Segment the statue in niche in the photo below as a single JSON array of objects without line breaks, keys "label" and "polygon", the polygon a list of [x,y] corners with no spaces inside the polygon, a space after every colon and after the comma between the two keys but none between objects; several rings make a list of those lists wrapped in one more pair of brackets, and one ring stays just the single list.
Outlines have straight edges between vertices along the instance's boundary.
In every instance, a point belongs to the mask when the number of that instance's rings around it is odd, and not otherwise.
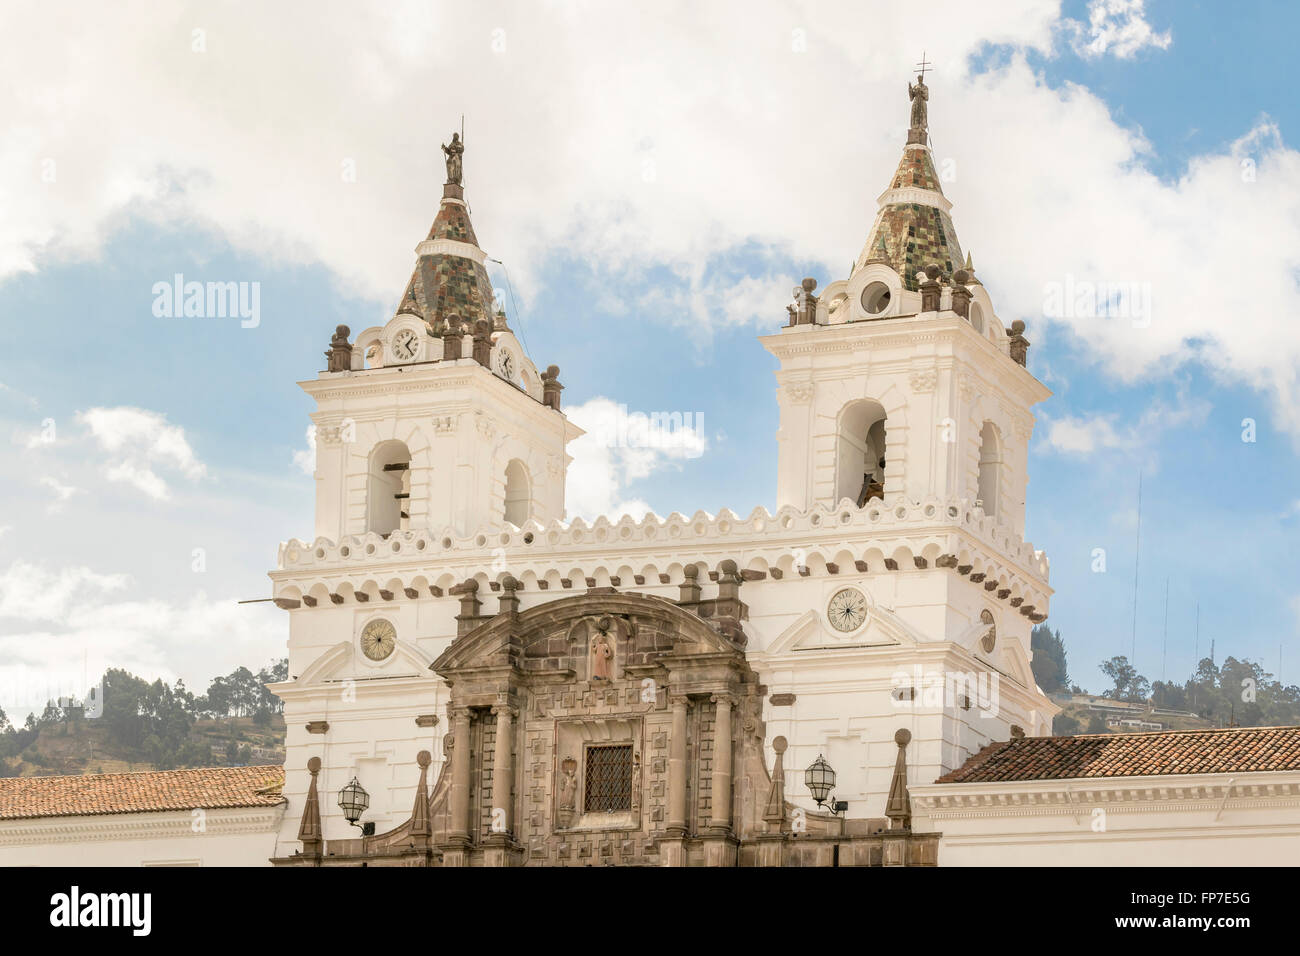
[{"label": "statue in niche", "polygon": [[612,661],[614,654],[614,650],[610,640],[609,631],[612,625],[610,617],[603,617],[597,623],[598,632],[592,641],[591,650],[592,663],[591,676],[592,681],[599,680],[608,681],[612,679]]},{"label": "statue in niche", "polygon": [[460,185],[462,181],[462,161],[464,149],[459,133],[454,133],[450,145],[445,144],[441,147],[446,157],[447,183]]},{"label": "statue in niche", "polygon": [[576,807],[577,785],[576,771],[577,767],[577,760],[570,756],[564,758],[561,763],[561,772],[557,787],[558,793],[558,807],[557,822],[559,826],[564,827],[570,825]]},{"label": "statue in niche", "polygon": [[351,369],[352,345],[347,341],[351,331],[347,325],[338,325],[335,332],[330,341],[330,348],[324,353],[328,361],[327,371],[332,372],[347,371]]},{"label": "statue in niche", "polygon": [[639,751],[634,751],[633,756],[631,808],[635,813],[640,807],[641,775],[641,756]]}]

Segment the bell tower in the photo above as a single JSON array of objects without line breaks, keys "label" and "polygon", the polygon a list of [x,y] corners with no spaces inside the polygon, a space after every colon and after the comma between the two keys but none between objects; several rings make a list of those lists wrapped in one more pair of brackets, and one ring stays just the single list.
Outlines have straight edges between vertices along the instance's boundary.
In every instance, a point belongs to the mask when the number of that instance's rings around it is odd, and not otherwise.
[{"label": "bell tower", "polygon": [[928,143],[928,89],[920,76],[910,85],[911,124],[900,162],[879,200],[875,219],[849,276],[816,293],[816,280],[805,279],[789,309],[789,325],[762,342],[779,360],[778,506],[835,508],[845,501],[859,508],[872,501],[960,499],[1019,536],[1023,535],[1028,442],[1033,426],[1031,407],[1051,394],[1024,366],[1027,346],[1021,321],[1005,329],[961,247]]},{"label": "bell tower", "polygon": [[416,247],[416,266],[393,316],[385,325],[365,329],[349,344],[347,327],[338,328],[327,354],[330,368],[300,386],[316,400],[316,536],[338,541],[345,537],[423,530],[458,538],[487,528],[563,519],[567,442],[583,433],[562,415],[557,366],[539,372],[512,331],[495,296],[472,223],[462,180],[463,144],[456,133],[445,151],[448,173],[439,209],[429,233]]}]

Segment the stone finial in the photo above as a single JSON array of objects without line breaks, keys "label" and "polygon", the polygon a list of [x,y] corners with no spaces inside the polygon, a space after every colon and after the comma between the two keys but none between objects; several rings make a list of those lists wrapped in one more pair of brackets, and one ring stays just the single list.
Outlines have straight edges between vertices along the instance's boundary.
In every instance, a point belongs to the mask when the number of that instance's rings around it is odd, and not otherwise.
[{"label": "stone finial", "polygon": [[477,595],[478,589],[478,582],[471,578],[459,585],[454,586],[449,589],[449,594],[460,597],[460,610],[456,617],[458,624],[458,637],[463,635],[477,626],[480,613],[481,605]]},{"label": "stone finial", "polygon": [[473,338],[472,357],[477,363],[485,367],[490,367],[491,361],[491,324],[485,319],[479,319],[474,322],[472,334]]},{"label": "stone finial", "polygon": [[328,360],[327,371],[333,372],[351,371],[352,353],[352,345],[347,341],[351,331],[347,325],[339,324],[331,339],[329,349],[324,353]]},{"label": "stone finial", "polygon": [[499,614],[515,615],[519,609],[519,601],[517,594],[520,584],[513,576],[507,574],[501,581],[501,595],[499,599]]},{"label": "stone finial", "polygon": [[443,345],[443,361],[455,361],[462,357],[463,342],[462,321],[459,315],[453,313],[446,317],[442,335]]},{"label": "stone finial", "polygon": [[909,830],[911,826],[911,813],[910,798],[907,785],[907,773],[905,749],[912,739],[911,732],[904,727],[896,732],[894,739],[899,748],[886,806],[885,814],[891,821],[891,828]]},{"label": "stone finial", "polygon": [[817,307],[819,299],[814,293],[818,282],[810,276],[802,280],[800,300],[800,324],[815,324]]},{"label": "stone finial", "polygon": [[931,263],[924,268],[925,280],[919,284],[922,299],[921,312],[938,312],[941,296],[941,288],[938,280],[942,273],[941,268],[935,263]]},{"label": "stone finial", "polygon": [[558,379],[560,369],[555,365],[551,365],[542,373],[543,395],[543,405],[559,412],[561,405],[561,399],[560,394],[564,387]]},{"label": "stone finial", "polygon": [[952,311],[963,318],[969,319],[970,303],[973,295],[967,286],[971,277],[966,269],[958,269],[953,275],[953,284],[951,293],[952,301]]},{"label": "stone finial", "polygon": [[429,810],[429,799],[427,781],[427,772],[431,762],[431,754],[426,750],[421,750],[417,755],[417,764],[421,770],[412,809],[410,835],[418,848],[427,848],[432,834],[432,828]]},{"label": "stone finial", "polygon": [[786,817],[785,794],[785,783],[783,761],[783,755],[787,748],[787,739],[783,736],[778,736],[773,739],[772,746],[775,755],[769,792],[763,815],[768,827],[769,832],[785,832],[788,828]]},{"label": "stone finial", "polygon": [[1027,350],[1030,345],[1029,341],[1023,334],[1026,327],[1022,320],[1015,320],[1010,328],[1006,330],[1010,339],[1009,346],[1009,353],[1012,360],[1023,367],[1026,366],[1027,356]]},{"label": "stone finial", "polygon": [[716,616],[740,619],[741,615],[741,605],[739,595],[739,590],[743,580],[736,562],[731,559],[725,559],[719,564],[718,581],[718,591],[716,603]]},{"label": "stone finial", "polygon": [[314,756],[308,760],[307,768],[311,776],[309,787],[304,806],[298,836],[303,845],[303,854],[319,857],[323,850],[323,837],[317,780],[321,765],[320,757]]},{"label": "stone finial", "polygon": [[698,579],[699,571],[695,565],[686,565],[683,570],[684,578],[680,586],[679,604],[696,604],[700,602],[702,591]]}]

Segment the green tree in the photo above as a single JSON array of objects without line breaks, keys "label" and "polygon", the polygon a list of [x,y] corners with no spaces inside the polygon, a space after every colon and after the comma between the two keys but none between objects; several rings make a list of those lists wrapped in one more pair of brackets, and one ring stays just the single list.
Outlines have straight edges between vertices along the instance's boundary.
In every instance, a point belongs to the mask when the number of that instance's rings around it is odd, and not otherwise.
[{"label": "green tree", "polygon": [[1063,691],[1069,686],[1068,666],[1066,651],[1058,629],[1055,633],[1043,623],[1034,627],[1031,632],[1031,647],[1033,654],[1031,665],[1035,681],[1044,692],[1051,693]]},{"label": "green tree", "polygon": [[1147,679],[1138,673],[1125,656],[1116,656],[1098,666],[1101,670],[1113,683],[1113,687],[1103,692],[1102,696],[1112,699],[1130,702],[1144,702],[1150,695],[1150,687]]},{"label": "green tree", "polygon": [[1052,731],[1053,735],[1062,736],[1073,736],[1080,732],[1080,724],[1078,720],[1071,716],[1063,713],[1059,713],[1054,717]]}]

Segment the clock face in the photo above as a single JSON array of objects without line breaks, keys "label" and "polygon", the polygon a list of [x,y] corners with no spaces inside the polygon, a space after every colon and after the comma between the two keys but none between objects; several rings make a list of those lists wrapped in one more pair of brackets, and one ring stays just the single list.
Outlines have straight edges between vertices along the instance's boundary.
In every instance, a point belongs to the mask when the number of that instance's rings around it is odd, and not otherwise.
[{"label": "clock face", "polygon": [[867,616],[867,602],[863,593],[855,588],[844,588],[833,595],[828,605],[827,616],[832,626],[837,630],[843,632],[855,631],[865,623]]},{"label": "clock face", "polygon": [[395,335],[392,347],[395,356],[402,360],[410,360],[415,358],[418,350],[418,338],[415,332],[409,329],[404,329]]},{"label": "clock face", "polygon": [[498,369],[502,377],[512,382],[515,375],[515,366],[513,356],[507,351],[502,350],[498,360]]},{"label": "clock face", "polygon": [[389,621],[382,619],[375,619],[366,624],[361,634],[360,641],[362,650],[366,657],[374,661],[381,661],[387,658],[395,649],[396,633],[394,626]]}]

